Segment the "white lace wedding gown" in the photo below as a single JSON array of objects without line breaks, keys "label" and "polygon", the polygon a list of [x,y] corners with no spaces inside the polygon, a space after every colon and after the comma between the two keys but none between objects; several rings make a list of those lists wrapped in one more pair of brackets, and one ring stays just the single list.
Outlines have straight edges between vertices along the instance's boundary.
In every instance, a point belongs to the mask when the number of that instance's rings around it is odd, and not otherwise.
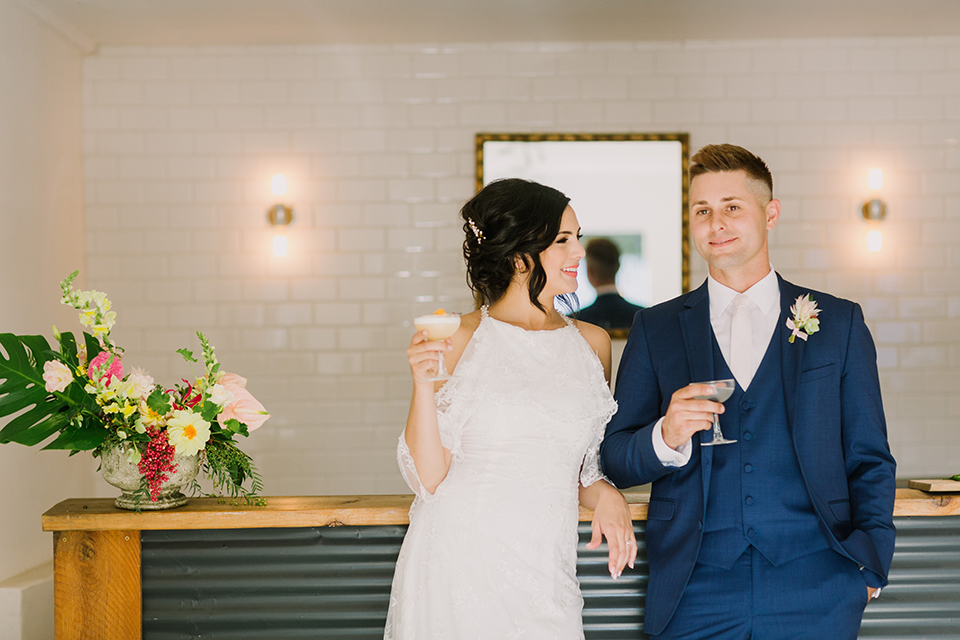
[{"label": "white lace wedding gown", "polygon": [[578,506],[578,480],[586,486],[602,478],[598,453],[605,425],[616,409],[598,358],[572,322],[555,331],[530,331],[490,318],[483,307],[480,322],[453,375],[437,394],[440,439],[454,456],[448,474],[433,495],[421,486],[403,434],[398,445],[399,468],[416,495],[410,511],[410,525],[398,557],[385,631],[385,640],[545,640],[582,639],[582,600],[576,575]]}]

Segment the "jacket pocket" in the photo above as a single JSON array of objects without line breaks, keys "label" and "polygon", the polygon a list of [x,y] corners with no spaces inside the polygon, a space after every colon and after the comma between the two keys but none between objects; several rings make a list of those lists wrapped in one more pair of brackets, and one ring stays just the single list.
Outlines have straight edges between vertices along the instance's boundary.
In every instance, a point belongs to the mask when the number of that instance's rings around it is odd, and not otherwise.
[{"label": "jacket pocket", "polygon": [[832,375],[836,369],[836,363],[830,363],[830,364],[805,371],[802,371],[800,375],[800,384],[815,380]]},{"label": "jacket pocket", "polygon": [[828,504],[834,516],[838,521],[845,522],[850,522],[852,518],[851,519],[850,501],[845,499],[843,500],[837,500],[829,502]]},{"label": "jacket pocket", "polygon": [[673,519],[675,511],[675,501],[671,499],[651,498],[648,508],[648,520],[661,520],[665,521]]}]

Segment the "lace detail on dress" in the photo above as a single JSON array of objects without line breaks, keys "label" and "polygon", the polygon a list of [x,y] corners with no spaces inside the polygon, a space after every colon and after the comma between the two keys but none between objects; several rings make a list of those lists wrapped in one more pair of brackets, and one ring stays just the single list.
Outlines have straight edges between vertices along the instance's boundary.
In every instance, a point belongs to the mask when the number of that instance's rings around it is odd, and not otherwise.
[{"label": "lace detail on dress", "polygon": [[[605,477],[601,470],[599,452],[606,424],[618,409],[606,381],[601,363],[572,320],[564,315],[564,328],[546,331],[529,331],[490,317],[485,304],[481,309],[481,321],[460,359],[450,379],[436,394],[439,433],[443,446],[449,450],[455,462],[461,461],[463,456],[461,441],[464,426],[482,402],[520,409],[533,408],[543,416],[562,424],[590,424],[584,434],[589,443],[583,461],[580,480],[585,487]],[[398,444],[398,464],[404,479],[417,496],[430,501],[444,489],[445,479],[431,495],[420,483],[412,456],[401,432]],[[554,396],[549,403],[541,401],[543,387],[570,390],[558,401]],[[542,375],[530,376],[531,358],[539,366]],[[589,393],[581,392],[585,386]]]},{"label": "lace detail on dress", "polygon": [[582,640],[581,601],[576,574],[578,483],[588,485],[603,478],[599,463],[599,447],[607,420],[617,410],[598,359],[570,319],[558,330],[533,332],[490,318],[486,308],[481,308],[481,320],[452,375],[435,396],[441,441],[453,455],[449,471],[433,495],[424,491],[402,434],[397,447],[402,475],[417,495],[411,508],[410,523],[397,563],[385,631],[386,640],[464,640],[523,637],[527,640]]},{"label": "lace detail on dress", "polygon": [[[438,416],[438,428],[442,445],[451,452],[453,463],[463,460],[461,441],[463,427],[475,409],[482,395],[480,382],[482,378],[476,370],[483,359],[482,354],[484,350],[483,319],[487,317],[484,310],[481,322],[461,356],[450,378],[435,394]],[[401,473],[406,483],[416,495],[418,500],[431,501],[444,492],[447,479],[441,482],[433,494],[429,493],[420,481],[413,458],[405,439],[405,434],[401,432],[398,443],[397,456]],[[410,511],[417,506],[416,500]]]},{"label": "lace detail on dress", "polygon": [[[579,478],[581,484],[586,487],[601,479],[612,486],[616,485],[603,474],[600,458],[600,447],[605,434],[605,426],[616,412],[618,408],[616,402],[609,393],[609,387],[605,377],[602,365],[593,353],[596,365],[591,372],[591,387],[601,386],[606,389],[609,396],[609,403],[603,403],[603,409],[598,419],[599,428],[594,429],[591,441],[584,456]],[[573,326],[579,334],[579,329],[569,317],[564,316],[568,326]],[[589,350],[589,345],[584,338],[583,342]]]}]

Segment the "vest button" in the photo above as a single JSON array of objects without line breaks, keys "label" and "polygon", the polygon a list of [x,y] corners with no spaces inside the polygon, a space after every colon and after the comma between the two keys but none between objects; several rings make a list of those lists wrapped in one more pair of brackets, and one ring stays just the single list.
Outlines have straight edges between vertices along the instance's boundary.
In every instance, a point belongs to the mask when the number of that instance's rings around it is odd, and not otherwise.
[{"label": "vest button", "polygon": [[744,432],[743,437],[744,440],[748,441],[753,439],[753,436],[751,432]]},{"label": "vest button", "polygon": [[747,534],[747,535],[749,538],[753,538],[756,536],[756,532],[752,529],[748,529]]},{"label": "vest button", "polygon": [[754,467],[750,464],[746,464],[744,467],[744,471],[747,473],[751,473],[754,469]]},{"label": "vest button", "polygon": [[747,496],[745,499],[745,503],[748,505],[750,505],[754,504],[754,498],[751,496]]},{"label": "vest button", "polygon": [[755,405],[749,402],[745,401],[741,401],[740,406],[740,408],[744,411],[748,411],[752,409]]}]

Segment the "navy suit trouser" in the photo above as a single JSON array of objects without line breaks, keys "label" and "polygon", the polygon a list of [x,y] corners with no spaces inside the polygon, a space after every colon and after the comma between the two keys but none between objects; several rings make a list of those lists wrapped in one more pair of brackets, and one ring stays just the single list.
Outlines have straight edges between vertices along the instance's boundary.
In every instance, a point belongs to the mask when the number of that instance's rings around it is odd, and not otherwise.
[{"label": "navy suit trouser", "polygon": [[661,640],[856,640],[868,597],[866,584],[856,563],[829,549],[810,554],[777,567],[772,565],[751,545],[730,570],[697,563],[672,619],[662,633],[651,637]]}]

